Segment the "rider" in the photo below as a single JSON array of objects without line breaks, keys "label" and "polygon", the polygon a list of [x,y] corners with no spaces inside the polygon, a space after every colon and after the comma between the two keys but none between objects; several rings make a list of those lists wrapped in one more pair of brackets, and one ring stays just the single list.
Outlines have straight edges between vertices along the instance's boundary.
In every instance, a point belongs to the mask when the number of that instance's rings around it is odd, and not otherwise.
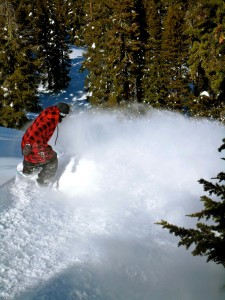
[{"label": "rider", "polygon": [[54,106],[51,106],[43,110],[27,130],[23,136],[21,144],[22,152],[24,157],[23,164],[23,172],[25,175],[29,175],[33,173],[37,168],[42,168],[38,175],[37,182],[41,185],[48,185],[51,183],[52,179],[56,173],[58,165],[58,161],[57,154],[48,143],[52,136],[57,126],[62,120],[65,116],[69,114],[70,108],[68,104],[61,102]]}]

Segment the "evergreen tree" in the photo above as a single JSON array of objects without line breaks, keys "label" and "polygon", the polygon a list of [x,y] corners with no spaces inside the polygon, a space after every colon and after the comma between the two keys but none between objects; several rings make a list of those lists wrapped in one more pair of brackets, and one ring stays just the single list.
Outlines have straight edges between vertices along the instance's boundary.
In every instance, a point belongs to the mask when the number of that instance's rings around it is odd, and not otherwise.
[{"label": "evergreen tree", "polygon": [[85,86],[89,94],[89,99],[92,104],[98,105],[107,102],[108,95],[110,91],[110,87],[111,79],[107,74],[108,70],[108,62],[107,62],[110,58],[109,54],[107,51],[107,41],[108,31],[110,27],[110,20],[112,12],[110,5],[107,5],[106,1],[101,1],[101,3],[96,0],[89,0],[91,1],[86,1],[84,5],[85,19],[86,24],[83,29],[82,34],[87,49],[84,55],[85,59],[82,66],[82,70],[88,70],[88,73]]},{"label": "evergreen tree", "polygon": [[127,0],[122,3],[114,0],[109,3],[105,1],[92,0],[86,4],[87,27],[84,30],[84,39],[88,46],[86,55],[86,60],[83,65],[89,72],[87,84],[88,91],[91,93],[90,102],[98,104],[103,104],[109,106],[114,106],[126,102],[139,101],[141,93],[141,85],[140,83],[142,63],[141,46],[141,35],[139,26],[141,9],[139,1],[131,0]]},{"label": "evergreen tree", "polygon": [[163,7],[160,1],[154,0],[145,0],[144,3],[146,19],[146,25],[145,29],[147,32],[147,36],[145,46],[145,54],[144,73],[142,82],[143,94],[143,101],[148,102],[151,106],[156,107],[161,107],[165,106],[164,100],[161,96],[161,79],[163,75],[161,65],[161,51],[162,35],[162,31]]},{"label": "evergreen tree", "polygon": [[162,35],[161,54],[161,72],[162,76],[160,82],[160,95],[161,101],[165,101],[165,106],[170,109],[177,110],[182,110],[186,105],[186,100],[190,97],[190,93],[187,61],[188,57],[188,49],[189,43],[188,36],[184,34],[186,25],[184,21],[184,18],[186,10],[186,1],[178,1],[169,5],[163,24],[164,28]]},{"label": "evergreen tree", "polygon": [[[215,0],[200,0],[196,3],[195,1],[190,1],[190,3],[186,18],[188,26],[187,34],[190,36],[192,44],[191,44],[188,62],[189,62],[189,69],[194,88],[195,101],[190,102],[191,109],[194,114],[219,118],[221,114],[224,114],[225,78],[225,4],[223,0],[213,1]],[[200,94],[204,91],[209,92],[210,97],[204,99]]]},{"label": "evergreen tree", "polygon": [[[88,70],[86,86],[92,104],[100,104],[111,106],[134,101],[150,103],[154,107],[161,107],[174,110],[187,111],[192,115],[210,116],[222,119],[224,112],[224,36],[224,4],[222,0],[217,1],[213,0],[182,0],[127,0],[123,2],[102,0],[77,0],[77,7],[84,17],[78,22],[83,24],[83,30],[77,33],[82,39],[81,43],[87,46],[83,68]],[[199,94],[204,90],[209,91],[209,86],[212,95],[209,99]],[[207,43],[203,42],[205,37]]]},{"label": "evergreen tree", "polygon": [[70,7],[70,11],[68,13],[67,25],[70,31],[69,32],[71,39],[71,43],[72,43],[78,46],[86,46],[84,42],[82,31],[83,27],[86,25],[85,20],[84,3],[85,5],[86,0],[70,0],[69,7]]},{"label": "evergreen tree", "polygon": [[70,67],[70,60],[69,55],[70,51],[69,46],[70,39],[69,38],[69,30],[67,26],[67,13],[68,9],[67,5],[68,3],[62,0],[47,1],[43,0],[37,0],[33,2],[35,10],[35,17],[37,28],[37,33],[36,37],[39,45],[39,54],[42,59],[42,74],[43,84],[50,90],[57,91],[63,88],[67,87],[70,79],[68,75]]},{"label": "evergreen tree", "polygon": [[35,0],[31,2],[27,0],[3,0],[0,5],[0,95],[1,99],[0,104],[0,126],[11,127],[21,127],[26,120],[26,111],[31,111],[35,112],[40,109],[38,101],[38,86],[42,80],[47,85],[49,89],[56,91],[66,87],[69,81],[69,76],[68,76],[70,64],[69,53],[69,41],[67,17],[70,8],[70,4],[69,0],[40,1]]},{"label": "evergreen tree", "polygon": [[[202,196],[201,200],[204,204],[204,209],[200,212],[194,213],[188,216],[199,218],[195,229],[188,229],[171,224],[164,220],[163,221],[156,223],[167,229],[176,236],[177,236],[181,239],[177,246],[185,246],[187,250],[192,244],[196,245],[192,253],[195,256],[199,255],[207,257],[207,261],[213,261],[224,266],[225,268],[225,254],[224,250],[225,246],[225,184],[224,186],[225,178],[225,173],[221,172],[215,177],[216,183],[212,183],[203,179],[198,180],[204,187],[204,191],[208,192],[210,196]],[[225,138],[223,144],[218,150],[221,151],[225,149]],[[203,219],[210,222],[198,222]]]},{"label": "evergreen tree", "polygon": [[15,81],[19,91],[22,93],[18,98],[18,108],[36,112],[40,109],[37,90],[40,82],[40,74],[41,60],[39,57],[38,52],[39,46],[35,38],[35,32],[36,30],[35,21],[32,16],[33,14],[33,9],[31,4],[29,0],[20,0],[19,6],[17,1],[15,2],[16,10],[16,17],[18,24],[18,31],[20,43],[20,49],[15,50],[15,57],[17,61],[16,66],[15,77]]},{"label": "evergreen tree", "polygon": [[24,123],[26,119],[24,110],[29,109],[36,111],[38,108],[36,91],[37,77],[37,65],[35,59],[35,48],[32,44],[32,30],[30,26],[26,27],[26,18],[20,23],[20,15],[23,9],[12,1],[4,0],[0,6],[1,23],[0,42],[0,67],[1,73],[0,82],[1,88],[0,92],[1,102],[0,113],[1,111],[0,124],[1,126],[10,127],[20,127]]}]

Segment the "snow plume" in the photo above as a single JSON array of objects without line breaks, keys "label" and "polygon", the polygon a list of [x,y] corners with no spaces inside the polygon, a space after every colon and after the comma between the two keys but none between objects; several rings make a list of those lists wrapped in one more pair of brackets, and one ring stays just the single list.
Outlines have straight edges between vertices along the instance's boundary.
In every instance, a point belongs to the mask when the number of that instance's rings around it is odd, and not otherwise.
[{"label": "snow plume", "polygon": [[224,136],[224,127],[218,123],[205,120],[189,119],[177,114],[164,111],[150,111],[144,115],[129,116],[124,112],[109,113],[89,111],[83,113],[74,113],[61,123],[56,149],[59,154],[60,169],[61,175],[58,179],[58,191],[34,188],[24,182],[16,182],[2,188],[1,195],[11,199],[10,203],[5,201],[1,213],[0,227],[1,241],[0,298],[21,300],[28,299],[69,299],[156,300],[189,299],[220,300],[224,299],[224,268],[213,263],[207,263],[205,258],[193,257],[189,251],[177,247],[178,240],[154,222],[164,219],[181,226],[193,226],[196,221],[184,215],[202,210],[202,204],[199,200],[204,191],[197,181],[201,178],[209,179],[222,170],[221,154],[217,150]]}]

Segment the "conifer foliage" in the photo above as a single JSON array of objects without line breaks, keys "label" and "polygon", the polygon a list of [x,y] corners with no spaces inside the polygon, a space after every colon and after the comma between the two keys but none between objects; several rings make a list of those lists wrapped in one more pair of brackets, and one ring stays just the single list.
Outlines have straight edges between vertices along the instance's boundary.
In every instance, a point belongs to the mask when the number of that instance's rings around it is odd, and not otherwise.
[{"label": "conifer foliage", "polygon": [[143,101],[152,104],[150,105],[157,108],[159,107],[163,107],[165,104],[164,98],[163,98],[161,93],[162,89],[161,79],[163,75],[161,64],[161,55],[162,33],[162,25],[163,7],[159,0],[144,0],[145,15],[146,31],[145,56],[145,60],[143,70],[142,86],[143,94]]},{"label": "conifer foliage", "polygon": [[[6,127],[20,127],[26,119],[23,109],[26,108],[34,110],[37,106],[37,101],[34,88],[36,80],[35,73],[36,68],[33,56],[35,52],[34,47],[33,49],[28,45],[31,41],[30,36],[30,28],[25,28],[19,21],[17,13],[21,12],[21,6],[16,7],[12,1],[7,0],[3,0],[0,6],[0,87],[0,99],[1,97],[0,106],[0,125]],[[23,19],[23,23],[27,22]]]},{"label": "conifer foliage", "polygon": [[[190,48],[188,60],[189,71],[190,77],[194,84],[194,100],[190,104],[190,110],[193,115],[210,116],[218,118],[222,117],[221,113],[224,114],[225,79],[225,2],[221,0],[216,1],[212,0],[198,0],[197,2],[193,0],[188,0],[189,4],[186,16],[187,31],[186,32],[190,38]],[[201,91],[208,91],[210,97],[201,97]]]},{"label": "conifer foliage", "polygon": [[[185,246],[187,250],[192,245],[196,246],[192,252],[193,256],[206,256],[208,261],[213,261],[218,264],[222,264],[225,268],[225,195],[225,173],[221,171],[215,178],[211,178],[217,181],[213,183],[200,178],[199,183],[203,185],[204,189],[209,195],[205,195],[201,197],[201,200],[204,204],[204,209],[199,212],[188,215],[199,219],[196,225],[197,229],[188,229],[171,224],[164,220],[163,221],[156,223],[167,229],[176,236],[180,238],[178,246]],[[225,139],[223,139],[223,145],[217,150],[220,151],[225,150]],[[205,222],[200,222],[200,220],[205,220]]]},{"label": "conifer foliage", "polygon": [[92,0],[86,4],[85,8],[87,23],[83,33],[84,40],[88,46],[86,54],[86,60],[83,65],[84,69],[88,69],[89,73],[87,80],[87,87],[90,94],[91,94],[90,101],[95,104],[101,104],[107,106],[115,106],[124,102],[127,103],[140,100],[141,89],[140,78],[142,59],[142,50],[141,35],[139,23],[140,13],[140,2],[136,0],[128,0],[121,2],[114,0],[110,1],[104,1]]},{"label": "conifer foliage", "polygon": [[82,70],[87,70],[87,74],[85,87],[88,94],[88,99],[92,105],[100,105],[105,107],[128,106],[133,102],[146,103],[152,107],[179,111],[190,116],[200,116],[212,118],[225,122],[225,4],[224,0],[126,0],[122,1],[110,0],[1,0],[0,5],[0,126],[13,127],[20,127],[26,119],[26,111],[39,111],[38,86],[41,84],[52,92],[56,92],[67,87],[69,82],[70,58],[70,43],[85,47],[85,52]]},{"label": "conifer foliage", "polygon": [[225,95],[225,64],[224,60],[225,42],[225,5],[223,0],[184,0],[130,0],[122,1],[91,0],[87,1],[78,0],[79,5],[77,11],[81,11],[79,6],[82,4],[83,21],[78,24],[84,24],[80,29],[78,36],[82,37],[82,41],[87,47],[83,69],[89,70],[85,87],[89,93],[89,99],[92,104],[114,106],[136,102],[148,103],[152,107],[169,109],[186,113],[190,116],[201,116],[213,118],[225,121],[224,115],[225,105],[224,99]]},{"label": "conifer foliage", "polygon": [[36,24],[38,27],[37,41],[40,47],[39,50],[39,54],[42,60],[42,67],[41,71],[42,77],[42,82],[48,89],[53,91],[57,91],[68,86],[69,81],[69,77],[68,75],[70,67],[69,51],[69,28],[67,25],[67,16],[68,8],[67,3],[63,0],[56,0],[52,1],[44,0],[36,0],[36,4],[34,7],[36,19]]},{"label": "conifer foliage", "polygon": [[169,6],[167,10],[167,13],[164,19],[164,29],[162,34],[161,55],[161,73],[162,75],[161,80],[161,84],[162,88],[160,93],[165,102],[165,105],[168,109],[179,110],[181,111],[185,106],[184,102],[190,97],[190,93],[188,85],[189,81],[187,60],[188,54],[188,38],[185,34],[185,24],[184,20],[186,9],[186,5],[184,1],[180,2],[178,1]]},{"label": "conifer foliage", "polygon": [[38,95],[38,86],[42,83],[51,90],[56,91],[66,87],[69,81],[69,76],[68,76],[70,64],[69,53],[69,37],[68,32],[67,17],[69,1],[60,0],[48,1],[36,0],[32,1],[26,0],[2,0],[0,4],[0,126],[20,128],[27,119],[26,114],[27,111],[37,112],[40,109]]}]

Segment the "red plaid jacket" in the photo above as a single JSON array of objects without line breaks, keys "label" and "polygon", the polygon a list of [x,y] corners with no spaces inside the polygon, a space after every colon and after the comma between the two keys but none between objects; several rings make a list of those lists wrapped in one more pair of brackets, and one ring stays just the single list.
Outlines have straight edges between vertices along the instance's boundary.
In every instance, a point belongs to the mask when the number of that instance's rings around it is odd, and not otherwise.
[{"label": "red plaid jacket", "polygon": [[29,155],[24,157],[25,160],[32,163],[44,163],[50,160],[55,154],[52,148],[48,143],[52,136],[59,122],[59,114],[60,112],[57,106],[51,106],[42,111],[39,116],[38,116],[27,130],[22,139],[21,146],[22,150],[27,143],[32,147],[32,151]]}]

